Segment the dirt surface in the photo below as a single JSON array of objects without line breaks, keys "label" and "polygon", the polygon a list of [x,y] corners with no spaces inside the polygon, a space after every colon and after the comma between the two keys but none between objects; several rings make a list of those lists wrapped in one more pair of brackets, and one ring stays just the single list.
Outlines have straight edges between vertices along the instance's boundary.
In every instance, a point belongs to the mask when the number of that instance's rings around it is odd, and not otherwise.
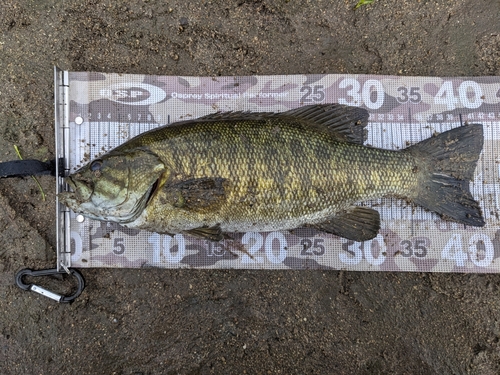
[{"label": "dirt surface", "polygon": [[[55,179],[47,177],[39,178],[48,198],[44,202],[32,179],[0,179],[0,374],[334,374],[500,374],[500,275],[489,275],[299,271],[261,271],[137,270],[99,269],[83,271],[88,285],[82,296],[71,305],[59,305],[48,299],[16,288],[13,274],[23,267],[46,268],[55,266]],[[0,11],[0,161],[17,159],[12,145],[18,145],[24,157],[46,160],[54,158],[53,99],[53,65],[70,70],[197,76],[310,73],[357,73],[454,76],[500,75],[500,2],[496,0],[418,1],[378,0],[353,12],[356,1],[161,1],[3,0]]]}]

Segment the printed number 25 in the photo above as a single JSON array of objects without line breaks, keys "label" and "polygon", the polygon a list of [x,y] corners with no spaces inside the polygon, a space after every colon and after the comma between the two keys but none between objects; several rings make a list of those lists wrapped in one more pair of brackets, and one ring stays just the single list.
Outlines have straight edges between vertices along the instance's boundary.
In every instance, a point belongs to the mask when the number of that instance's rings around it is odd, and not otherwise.
[{"label": "printed number 25", "polygon": [[301,103],[321,102],[325,99],[324,86],[322,85],[315,85],[312,87],[308,85],[304,85],[300,90],[300,92],[304,94],[301,99]]},{"label": "printed number 25", "polygon": [[[314,244],[311,239],[307,238],[303,238],[305,239],[302,239],[301,244],[303,247],[302,252],[301,250],[301,255],[315,255],[319,256],[324,255],[325,252],[325,248],[323,244],[324,240],[323,238],[318,238],[314,239]],[[313,248],[311,251],[311,247]]]}]

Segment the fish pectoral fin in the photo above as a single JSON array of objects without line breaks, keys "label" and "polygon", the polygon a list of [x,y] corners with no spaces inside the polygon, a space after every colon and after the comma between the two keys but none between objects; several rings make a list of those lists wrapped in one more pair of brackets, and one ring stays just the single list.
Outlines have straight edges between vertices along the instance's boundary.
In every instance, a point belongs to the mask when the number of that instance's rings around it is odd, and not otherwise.
[{"label": "fish pectoral fin", "polygon": [[344,238],[360,242],[372,239],[372,238],[376,237],[380,227],[380,216],[378,211],[370,208],[356,206],[349,210],[336,215],[324,222],[312,225],[315,228],[322,231],[340,236]]},{"label": "fish pectoral fin", "polygon": [[215,178],[195,178],[181,181],[169,186],[165,187],[167,195],[170,199],[172,204],[176,207],[188,210],[193,210],[197,211],[201,210],[214,209],[219,205],[225,202],[226,198],[224,183],[227,179],[214,177]]},{"label": "fish pectoral fin", "polygon": [[215,225],[217,226],[209,227],[200,227],[185,231],[188,234],[193,236],[202,238],[207,239],[211,241],[220,241],[226,238],[229,238],[226,234],[222,232],[220,225]]}]

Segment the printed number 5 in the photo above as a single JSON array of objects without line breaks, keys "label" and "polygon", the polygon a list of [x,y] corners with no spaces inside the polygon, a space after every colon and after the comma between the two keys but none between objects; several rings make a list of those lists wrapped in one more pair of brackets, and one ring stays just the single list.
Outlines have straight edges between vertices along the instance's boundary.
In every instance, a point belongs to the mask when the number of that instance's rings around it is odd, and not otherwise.
[{"label": "printed number 5", "polygon": [[115,249],[113,251],[114,254],[120,255],[124,253],[125,251],[125,246],[123,242],[125,240],[122,238],[115,238],[114,241],[114,245]]},{"label": "printed number 5", "polygon": [[322,85],[316,85],[311,88],[311,86],[306,85],[301,88],[300,93],[304,92],[304,94],[301,99],[301,103],[321,102],[325,99],[324,86]]}]

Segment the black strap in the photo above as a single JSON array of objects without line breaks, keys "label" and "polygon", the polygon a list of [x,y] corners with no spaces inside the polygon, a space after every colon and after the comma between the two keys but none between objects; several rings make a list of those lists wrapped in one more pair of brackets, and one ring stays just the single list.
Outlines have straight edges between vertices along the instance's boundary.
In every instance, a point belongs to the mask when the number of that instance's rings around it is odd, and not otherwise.
[{"label": "black strap", "polygon": [[14,160],[16,161],[11,161],[0,163],[0,178],[5,177],[20,177],[34,175],[56,175],[56,162],[55,160],[44,162],[37,160]]}]

